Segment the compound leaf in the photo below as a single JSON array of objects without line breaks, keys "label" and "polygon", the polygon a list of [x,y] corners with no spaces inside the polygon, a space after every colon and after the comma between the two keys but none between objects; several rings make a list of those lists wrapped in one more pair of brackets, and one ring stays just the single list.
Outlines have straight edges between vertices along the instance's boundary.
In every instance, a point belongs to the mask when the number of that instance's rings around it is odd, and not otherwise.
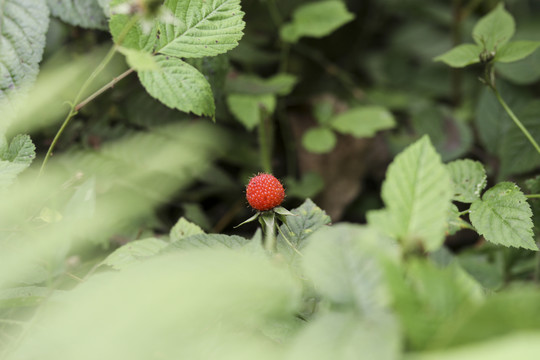
[{"label": "compound leaf", "polygon": [[486,240],[493,243],[507,246],[520,247],[533,250],[538,250],[533,237],[533,233],[532,212],[526,198],[517,185],[510,182],[501,182],[490,189],[484,194],[481,200],[479,199],[472,203],[469,216],[472,224],[476,229],[478,233],[484,236]]},{"label": "compound leaf", "polygon": [[193,67],[177,58],[161,55],[157,55],[154,59],[160,70],[147,70],[138,72],[139,79],[147,91],[151,95],[169,107],[174,108],[186,112],[191,112],[197,115],[206,115],[213,116],[215,111],[214,99],[210,85],[203,75]]},{"label": "compound leaf", "polygon": [[520,60],[530,55],[540,46],[540,42],[536,41],[516,41],[514,42],[506,43],[496,52],[495,61],[503,63],[508,63]]}]

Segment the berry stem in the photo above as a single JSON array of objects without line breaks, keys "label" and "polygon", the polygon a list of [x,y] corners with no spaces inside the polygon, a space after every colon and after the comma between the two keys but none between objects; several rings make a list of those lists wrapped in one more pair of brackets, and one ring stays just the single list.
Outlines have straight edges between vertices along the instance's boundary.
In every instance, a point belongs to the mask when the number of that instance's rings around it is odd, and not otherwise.
[{"label": "berry stem", "polygon": [[261,120],[258,129],[260,152],[260,157],[262,170],[266,173],[272,173],[271,157],[272,149],[271,139],[272,137],[272,128],[271,119],[265,111],[261,109]]},{"label": "berry stem", "polygon": [[264,236],[264,245],[266,250],[271,253],[275,253],[277,250],[276,234],[275,230],[276,226],[275,216],[274,212],[262,212],[259,218],[261,222]]}]

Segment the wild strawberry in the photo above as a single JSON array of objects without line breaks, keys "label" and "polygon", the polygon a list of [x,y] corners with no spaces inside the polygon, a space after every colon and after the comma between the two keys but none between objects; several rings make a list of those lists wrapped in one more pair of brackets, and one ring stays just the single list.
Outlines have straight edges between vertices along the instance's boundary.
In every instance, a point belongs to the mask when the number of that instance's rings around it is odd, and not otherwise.
[{"label": "wild strawberry", "polygon": [[274,208],[280,205],[284,199],[285,193],[283,186],[277,178],[270,174],[263,173],[257,175],[250,179],[246,189],[246,197],[251,207],[260,211],[266,211]]}]

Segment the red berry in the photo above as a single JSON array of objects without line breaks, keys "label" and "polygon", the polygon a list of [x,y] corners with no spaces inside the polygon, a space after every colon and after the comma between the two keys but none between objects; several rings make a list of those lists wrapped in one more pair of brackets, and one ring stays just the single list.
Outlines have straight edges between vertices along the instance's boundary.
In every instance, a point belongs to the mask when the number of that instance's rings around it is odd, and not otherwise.
[{"label": "red berry", "polygon": [[257,210],[262,211],[269,210],[281,204],[285,196],[285,192],[283,187],[279,180],[275,177],[273,175],[262,173],[251,178],[246,189],[246,197],[251,207]]}]

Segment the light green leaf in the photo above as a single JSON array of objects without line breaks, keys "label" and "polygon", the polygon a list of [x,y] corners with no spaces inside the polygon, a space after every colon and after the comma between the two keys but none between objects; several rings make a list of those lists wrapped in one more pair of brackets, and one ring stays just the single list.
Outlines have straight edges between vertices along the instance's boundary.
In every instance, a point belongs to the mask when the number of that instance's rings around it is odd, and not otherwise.
[{"label": "light green leaf", "polygon": [[478,45],[472,44],[462,44],[455,47],[441,55],[434,58],[435,61],[441,61],[452,67],[457,68],[464,67],[471,64],[478,63],[480,60],[479,56],[482,51],[482,47]]},{"label": "light green leaf", "polygon": [[316,291],[326,299],[339,306],[353,306],[362,314],[371,315],[386,308],[390,302],[390,296],[386,286],[384,272],[380,261],[388,261],[397,262],[400,255],[400,249],[395,241],[382,235],[374,229],[357,225],[347,224],[338,224],[320,229],[313,234],[303,253],[302,266],[307,277],[313,284]]},{"label": "light green leaf", "polygon": [[447,166],[453,185],[454,193],[454,200],[467,203],[471,203],[477,199],[480,198],[481,192],[485,187],[487,183],[487,179],[484,167],[480,162],[467,159],[462,160],[457,160],[449,163]]},{"label": "light green leaf", "polygon": [[262,95],[255,95],[234,94],[227,96],[227,104],[230,110],[237,120],[238,120],[245,126],[247,130],[253,130],[261,121],[263,116],[271,115],[274,112],[276,104],[276,100],[275,96],[270,94]]},{"label": "light green leaf", "polygon": [[79,186],[77,188],[66,205],[63,212],[65,218],[91,218],[95,214],[96,206],[96,182],[94,177],[92,177]]},{"label": "light green leaf", "polygon": [[104,14],[104,10],[100,5],[97,0],[47,0],[51,13],[65,22],[72,25],[92,29],[107,29],[107,20]]},{"label": "light green leaf", "polygon": [[302,139],[302,144],[304,148],[313,153],[321,154],[329,152],[334,148],[337,142],[337,138],[333,131],[327,128],[323,127],[313,127],[304,133]]},{"label": "light green leaf", "polygon": [[31,83],[35,80],[39,69],[38,65],[41,60],[45,43],[45,36],[49,22],[49,12],[45,0],[0,0],[0,100],[4,99],[9,91],[17,91],[23,86]]},{"label": "light green leaf", "polygon": [[154,57],[156,62],[160,69],[156,71],[142,71],[138,72],[139,79],[149,94],[159,100],[164,104],[171,108],[175,108],[185,112],[192,112],[197,115],[206,115],[213,116],[215,111],[214,101],[211,88],[204,76],[198,71],[190,65],[174,57],[167,57],[163,55],[158,55]]},{"label": "light green leaf", "polygon": [[283,96],[289,94],[293,89],[298,80],[296,76],[285,73],[280,73],[276,75],[265,79],[259,77],[248,75],[241,75],[227,79],[226,88],[229,93],[242,94],[257,95],[270,94]]},{"label": "light green leaf", "polygon": [[298,41],[303,36],[320,38],[328,35],[341,26],[351,21],[355,18],[354,14],[350,13],[342,1],[327,0],[329,1],[316,2],[303,5],[294,11],[292,22],[284,25],[281,29],[280,35],[284,41],[293,43]]},{"label": "light green leaf", "polygon": [[381,228],[380,230],[394,235],[401,241],[406,248],[414,248],[421,244],[428,251],[433,251],[440,247],[443,243],[448,211],[451,203],[452,193],[451,181],[446,169],[432,145],[428,137],[424,137],[406,149],[396,157],[388,169],[385,180],[382,186],[382,197],[386,206],[385,212],[377,214],[389,217],[384,221],[378,221],[377,224],[388,224],[390,228]]},{"label": "light green leaf", "polygon": [[171,242],[180,241],[193,235],[204,234],[204,232],[199,226],[195,224],[190,222],[183,217],[182,216],[172,228],[170,232],[170,238]]},{"label": "light green leaf", "polygon": [[350,134],[356,137],[369,137],[374,136],[377,131],[389,129],[395,127],[395,121],[393,115],[385,108],[377,106],[363,106],[359,107],[353,108],[335,117],[330,123],[333,129],[345,134]]},{"label": "light green leaf", "polygon": [[35,147],[28,135],[17,135],[11,142],[9,146],[4,148],[0,155],[0,188],[4,188],[11,184],[20,173],[28,167],[29,167],[32,161],[35,157]]},{"label": "light green leaf", "polygon": [[306,239],[318,229],[325,225],[329,224],[331,221],[330,217],[310,199],[306,199],[301,206],[291,211],[295,216],[287,216],[287,225],[281,225],[281,233],[278,238],[278,249],[283,249],[290,252],[290,247],[282,238],[282,234],[286,235],[288,239],[297,249],[301,249],[306,245],[305,243]]},{"label": "light green leaf", "polygon": [[496,244],[507,246],[520,247],[533,250],[538,250],[533,237],[532,212],[526,198],[515,183],[505,182],[501,182],[490,189],[484,194],[481,200],[477,200],[472,203],[469,216],[472,224],[476,229],[478,233],[484,236],[486,240]]},{"label": "light green leaf", "polygon": [[504,44],[508,42],[515,32],[515,23],[513,17],[504,8],[504,3],[500,2],[492,11],[478,21],[473,30],[473,37],[476,43],[489,52],[494,51],[499,48]]},{"label": "light green leaf", "polygon": [[47,287],[28,286],[24,287],[21,287],[5,289],[0,290],[0,309],[6,308],[23,307],[36,306],[43,302],[46,298],[51,296],[54,292],[62,292],[59,290],[53,290]]},{"label": "light green leaf", "polygon": [[159,25],[160,31],[159,45],[157,51],[163,54],[179,57],[192,58],[218,55],[236,47],[243,34],[244,22],[242,18],[244,14],[240,8],[240,0],[194,0],[190,1],[180,0],[166,0],[164,6],[174,14],[175,21],[171,22],[162,21]]},{"label": "light green leaf", "polygon": [[516,41],[514,42],[506,43],[497,50],[495,58],[496,62],[504,63],[508,63],[520,60],[530,55],[540,46],[540,42],[536,41]]},{"label": "light green leaf", "polygon": [[122,270],[140,262],[145,259],[153,256],[159,253],[163,248],[167,247],[168,243],[162,240],[155,238],[147,238],[149,239],[138,240],[127,243],[110,254],[102,263],[102,264],[110,266],[118,270]]},{"label": "light green leaf", "polygon": [[163,251],[168,252],[182,250],[202,248],[204,249],[208,248],[225,249],[238,249],[248,244],[249,240],[243,237],[234,235],[214,234],[196,234],[191,236],[182,238],[181,240],[172,243]]},{"label": "light green leaf", "polygon": [[374,317],[362,318],[352,311],[324,313],[307,324],[294,340],[290,353],[284,359],[289,360],[325,360],[329,359],[350,360],[362,358],[377,360],[395,360],[401,358],[401,337],[398,322],[392,315],[384,313]]},{"label": "light green leaf", "polygon": [[154,56],[150,53],[128,48],[123,47],[119,47],[119,51],[126,56],[126,61],[130,67],[137,71],[154,70],[159,70],[159,67],[156,62]]},{"label": "light green leaf", "polygon": [[138,50],[142,50],[149,53],[154,53],[157,47],[158,41],[158,28],[154,21],[147,20],[134,22],[134,18],[127,14],[126,9],[130,9],[131,5],[130,0],[111,0],[109,5],[110,9],[111,17],[109,21],[109,28],[115,43],[124,47]]}]

